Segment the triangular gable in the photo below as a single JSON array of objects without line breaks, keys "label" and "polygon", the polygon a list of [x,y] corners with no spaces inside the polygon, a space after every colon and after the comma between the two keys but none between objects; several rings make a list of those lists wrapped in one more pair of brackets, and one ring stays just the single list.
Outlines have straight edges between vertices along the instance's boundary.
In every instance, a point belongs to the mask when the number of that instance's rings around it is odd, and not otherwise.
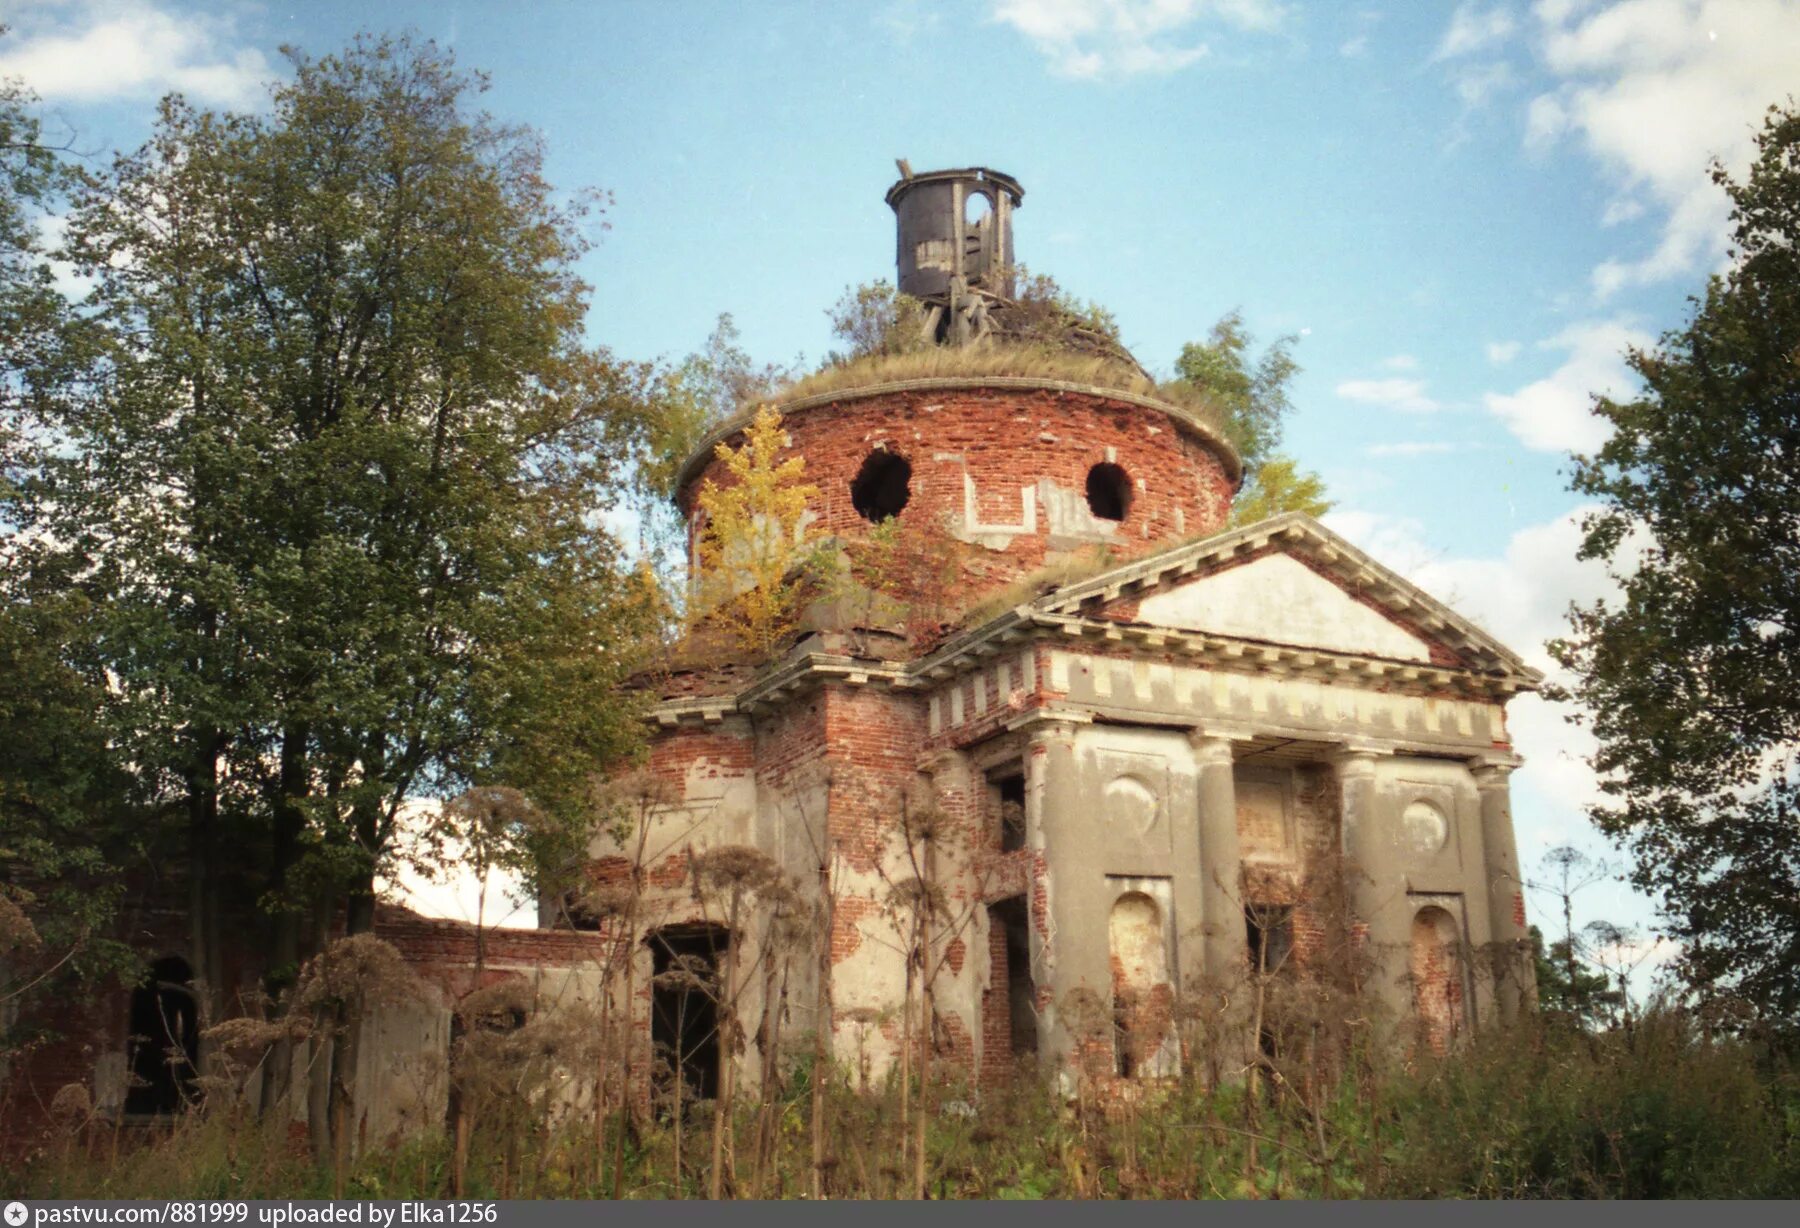
[{"label": "triangular gable", "polygon": [[[1432,660],[1430,642],[1390,619],[1291,555],[1276,550],[1200,577],[1164,585],[1138,599],[1129,622],[1350,654],[1422,662]],[[1111,611],[1103,609],[1098,616],[1107,618]]]},{"label": "triangular gable", "polygon": [[1505,675],[1526,686],[1536,686],[1542,676],[1481,629],[1303,513],[1289,513],[1134,561],[1096,577],[1045,595],[1032,604],[1039,612],[1118,621],[1345,654],[1467,668]]}]

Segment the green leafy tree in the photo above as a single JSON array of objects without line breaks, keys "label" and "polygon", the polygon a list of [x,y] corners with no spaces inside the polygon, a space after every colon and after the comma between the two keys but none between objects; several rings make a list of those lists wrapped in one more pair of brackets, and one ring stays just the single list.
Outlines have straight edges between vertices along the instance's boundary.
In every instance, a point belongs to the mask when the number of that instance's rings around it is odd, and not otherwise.
[{"label": "green leafy tree", "polygon": [[927,331],[927,307],[921,300],[901,292],[884,279],[847,288],[836,303],[826,311],[834,334],[847,348],[842,352],[834,351],[827,355],[826,365],[841,365],[864,357],[916,352],[935,344]]},{"label": "green leafy tree", "polygon": [[1299,368],[1291,353],[1297,338],[1287,335],[1270,344],[1258,359],[1251,360],[1254,337],[1245,330],[1240,312],[1233,310],[1214,324],[1206,340],[1186,344],[1175,362],[1176,378],[1207,393],[1219,409],[1226,438],[1238,449],[1248,472],[1253,472],[1279,446],[1285,419],[1292,409],[1288,386]]},{"label": "green leafy tree", "polygon": [[153,826],[130,808],[130,782],[108,743],[102,719],[106,682],[85,650],[94,610],[70,584],[72,577],[46,564],[44,548],[27,532],[22,493],[33,476],[30,411],[66,377],[74,320],[56,287],[38,236],[45,211],[68,185],[69,171],[43,136],[32,93],[18,82],[0,80],[0,1008],[0,1018],[16,1018],[26,996],[62,990],[71,977],[92,978],[130,962],[128,949],[108,936],[121,891],[119,872],[136,848],[153,844]]},{"label": "green leafy tree", "polygon": [[1293,411],[1288,388],[1299,368],[1291,353],[1297,337],[1283,336],[1265,348],[1259,359],[1251,356],[1254,339],[1243,327],[1241,314],[1234,310],[1215,323],[1206,340],[1185,345],[1176,361],[1176,382],[1203,394],[1219,414],[1221,431],[1242,457],[1246,481],[1233,506],[1232,524],[1244,524],[1293,510],[1319,516],[1331,507],[1318,474],[1300,470],[1295,459],[1277,454],[1286,418]]},{"label": "green leafy tree", "polygon": [[1577,457],[1572,488],[1601,504],[1585,523],[1581,558],[1606,560],[1622,586],[1616,599],[1571,610],[1572,635],[1550,647],[1575,679],[1568,693],[1584,705],[1600,747],[1594,759],[1606,799],[1591,812],[1601,829],[1623,840],[1634,855],[1633,880],[1659,897],[1684,948],[1684,974],[1703,994],[1739,997],[1773,1024],[1800,1024],[1800,465],[1800,113],[1791,105],[1769,111],[1749,177],[1738,183],[1716,164],[1712,174],[1733,200],[1733,262],[1729,271],[1712,279],[1686,327],[1666,334],[1657,348],[1627,355],[1644,391],[1630,400],[1597,399],[1594,410],[1612,426],[1611,438],[1592,457]]},{"label": "green leafy tree", "polygon": [[1534,925],[1529,928],[1536,971],[1539,1006],[1541,1010],[1571,1021],[1585,1028],[1598,1027],[1621,1002],[1622,997],[1605,974],[1590,967],[1580,957],[1576,941],[1569,938],[1559,939],[1546,946],[1542,931]]},{"label": "green leafy tree", "polygon": [[96,658],[117,687],[107,720],[148,801],[186,815],[197,973],[219,985],[222,917],[236,894],[271,911],[270,967],[297,968],[303,920],[341,913],[354,934],[372,926],[376,878],[402,855],[402,819],[415,799],[453,796],[472,786],[510,784],[527,794],[538,822],[585,823],[593,775],[636,746],[636,715],[619,685],[651,631],[653,603],[601,523],[654,422],[649,373],[590,346],[583,334],[589,288],[577,276],[590,200],[567,204],[543,177],[540,140],[475,109],[483,83],[430,43],[364,37],[342,54],[315,60],[293,53],[293,73],[262,114],[214,114],[166,99],[153,137],[76,196],[65,254],[97,280],[92,303],[108,342],[85,381],[42,411],[54,439],[23,502],[92,601]]},{"label": "green leafy tree", "polygon": [[676,475],[709,432],[727,420],[766,399],[794,378],[800,365],[757,364],[742,344],[741,334],[730,313],[721,313],[705,344],[672,367],[662,370],[646,391],[646,411],[637,417],[643,427],[628,493],[637,532],[638,553],[661,579],[665,601],[676,611],[684,605],[687,538],[687,523],[674,503]]},{"label": "green leafy tree", "polygon": [[1130,362],[1123,348],[1118,322],[1112,312],[1095,300],[1084,300],[1064,289],[1051,275],[1034,273],[1020,265],[1015,271],[1014,311],[1017,318],[1013,327],[1018,338],[1026,342],[1056,346],[1095,340]]},{"label": "green leafy tree", "polygon": [[1232,505],[1231,520],[1234,525],[1251,523],[1290,511],[1299,511],[1315,517],[1324,515],[1334,504],[1324,497],[1323,482],[1316,473],[1300,471],[1294,458],[1279,455],[1269,457],[1249,476]]}]

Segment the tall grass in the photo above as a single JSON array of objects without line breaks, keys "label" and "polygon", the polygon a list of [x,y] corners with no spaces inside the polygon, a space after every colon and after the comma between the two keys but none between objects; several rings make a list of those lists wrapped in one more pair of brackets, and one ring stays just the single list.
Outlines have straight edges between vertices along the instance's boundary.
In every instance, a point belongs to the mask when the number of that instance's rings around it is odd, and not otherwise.
[{"label": "tall grass", "polygon": [[[1735,1040],[1705,1039],[1679,1011],[1657,1009],[1630,1029],[1594,1035],[1539,1022],[1482,1036],[1461,1052],[1376,1073],[1370,1061],[1347,1063],[1343,1076],[1310,1088],[1273,1080],[1262,1085],[1257,1113],[1245,1113],[1243,1082],[1209,1089],[1193,1079],[1115,1087],[1070,1103],[1054,1094],[1040,1071],[1024,1069],[1008,1088],[981,1092],[940,1078],[925,1136],[926,1194],[938,1198],[1432,1198],[1793,1197],[1800,1194],[1800,1074],[1792,1063]],[[329,1197],[333,1182],[282,1124],[259,1123],[244,1110],[189,1114],[159,1133],[128,1133],[91,1119],[69,1122],[0,1176],[0,1183],[34,1197]],[[678,1171],[672,1123],[649,1112],[613,1126],[598,1169],[591,1119],[546,1105],[535,1117],[478,1114],[471,1124],[463,1186],[468,1197],[608,1197],[617,1184],[627,1198],[702,1197],[717,1180],[707,1148],[689,1147]],[[823,1192],[830,1197],[905,1197],[916,1185],[900,1141],[918,1126],[902,1117],[900,1080],[859,1092],[833,1070],[814,1100],[811,1064],[804,1056],[787,1071],[769,1123],[747,1104],[731,1124],[737,1152],[762,1155],[755,1189],[762,1197],[804,1197],[813,1178],[811,1113],[830,1116]],[[365,1148],[346,1175],[344,1194],[365,1197],[447,1197],[451,1189],[454,1144],[439,1131]],[[685,1127],[691,1139],[709,1127],[702,1104]]]},{"label": "tall grass", "polygon": [[1083,353],[1051,345],[994,341],[965,347],[937,346],[900,353],[876,354],[825,367],[781,389],[774,399],[780,403],[880,384],[927,378],[1019,377],[1064,382],[1120,391],[1168,402],[1184,410],[1215,431],[1221,430],[1222,416],[1216,403],[1203,391],[1181,381],[1156,382],[1133,365],[1108,356]]}]

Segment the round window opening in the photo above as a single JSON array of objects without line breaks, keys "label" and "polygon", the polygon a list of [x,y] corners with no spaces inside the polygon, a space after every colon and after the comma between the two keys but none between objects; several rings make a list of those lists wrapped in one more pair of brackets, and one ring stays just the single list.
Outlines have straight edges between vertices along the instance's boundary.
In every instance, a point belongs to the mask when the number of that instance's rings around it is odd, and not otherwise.
[{"label": "round window opening", "polygon": [[976,189],[968,189],[964,204],[965,225],[973,229],[986,219],[993,211],[992,203],[986,194]]},{"label": "round window opening", "polygon": [[1131,481],[1125,470],[1117,464],[1105,462],[1093,466],[1088,473],[1086,481],[1086,499],[1091,512],[1096,518],[1114,521],[1124,521],[1132,500]]},{"label": "round window opening", "polygon": [[909,502],[911,466],[903,457],[879,449],[868,456],[851,484],[852,504],[857,513],[870,523],[880,523],[899,515]]}]

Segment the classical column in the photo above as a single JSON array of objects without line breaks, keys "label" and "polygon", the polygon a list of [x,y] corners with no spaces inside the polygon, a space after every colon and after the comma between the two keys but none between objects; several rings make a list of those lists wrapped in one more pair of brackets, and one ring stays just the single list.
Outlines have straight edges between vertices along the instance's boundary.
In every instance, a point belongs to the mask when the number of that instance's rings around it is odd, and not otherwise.
[{"label": "classical column", "polygon": [[1025,759],[1027,844],[1032,856],[1031,878],[1027,896],[1032,978],[1039,998],[1039,1053],[1067,1073],[1066,1064],[1072,1052],[1074,1039],[1058,1017],[1058,1006],[1073,989],[1084,985],[1098,992],[1109,984],[1105,940],[1059,944],[1056,936],[1065,929],[1078,936],[1094,924],[1094,876],[1080,859],[1082,830],[1093,825],[1081,811],[1081,781],[1074,747],[1080,720],[1054,713],[1039,713],[1027,727],[1028,746]]},{"label": "classical column", "polygon": [[1346,894],[1352,919],[1366,927],[1363,946],[1367,983],[1380,999],[1402,1011],[1409,1006],[1400,988],[1407,969],[1412,920],[1392,826],[1379,811],[1375,761],[1388,752],[1355,745],[1344,747],[1333,759],[1341,790],[1341,830]]},{"label": "classical column", "polygon": [[1529,1007],[1536,1002],[1535,974],[1526,924],[1523,888],[1510,809],[1509,773],[1521,762],[1515,757],[1494,756],[1471,760],[1471,771],[1479,790],[1482,840],[1492,954],[1491,970],[1501,1019],[1515,1019],[1522,1003]]},{"label": "classical column", "polygon": [[1205,975],[1210,982],[1227,991],[1245,972],[1247,939],[1242,896],[1242,864],[1236,804],[1233,743],[1245,737],[1198,728],[1190,734],[1198,775],[1201,907]]}]

